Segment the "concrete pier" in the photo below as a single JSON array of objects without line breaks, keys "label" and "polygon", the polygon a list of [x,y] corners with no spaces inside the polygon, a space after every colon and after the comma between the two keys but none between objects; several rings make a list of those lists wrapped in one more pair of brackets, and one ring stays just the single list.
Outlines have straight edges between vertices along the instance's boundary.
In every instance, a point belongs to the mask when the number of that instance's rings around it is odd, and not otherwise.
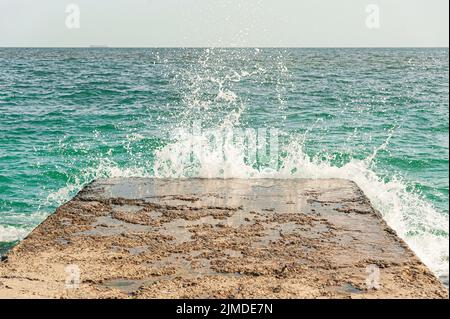
[{"label": "concrete pier", "polygon": [[0,298],[281,298],[448,298],[448,291],[385,222],[356,184],[348,180],[332,179],[263,180],[213,179],[167,180],[161,179],[129,178],[96,181],[87,186],[73,199],[60,207],[10,252],[0,264]]}]

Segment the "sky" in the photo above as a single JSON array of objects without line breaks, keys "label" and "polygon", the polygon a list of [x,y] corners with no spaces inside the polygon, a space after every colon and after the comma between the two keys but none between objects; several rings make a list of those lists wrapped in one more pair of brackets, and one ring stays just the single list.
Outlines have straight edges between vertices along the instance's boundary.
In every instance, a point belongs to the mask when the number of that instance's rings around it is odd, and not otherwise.
[{"label": "sky", "polygon": [[0,47],[73,47],[97,45],[104,45],[115,47],[322,47],[449,47],[449,0],[0,0]]}]

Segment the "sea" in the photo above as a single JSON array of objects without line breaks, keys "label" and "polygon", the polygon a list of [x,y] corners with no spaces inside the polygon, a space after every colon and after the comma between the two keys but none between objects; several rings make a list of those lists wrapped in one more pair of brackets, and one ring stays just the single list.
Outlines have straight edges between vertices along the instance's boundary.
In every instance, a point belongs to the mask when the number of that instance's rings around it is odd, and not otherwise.
[{"label": "sea", "polygon": [[439,278],[448,285],[449,257],[449,48],[33,48],[0,48],[0,252],[5,252],[23,238],[59,206],[70,199],[88,183],[97,178],[137,176],[163,178],[346,178],[356,182],[385,220]]}]

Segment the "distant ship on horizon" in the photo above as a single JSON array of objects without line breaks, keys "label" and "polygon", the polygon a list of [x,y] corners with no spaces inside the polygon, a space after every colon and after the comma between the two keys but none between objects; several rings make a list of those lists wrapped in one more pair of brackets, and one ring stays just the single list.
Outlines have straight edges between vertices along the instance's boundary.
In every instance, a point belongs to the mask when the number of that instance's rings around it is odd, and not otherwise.
[{"label": "distant ship on horizon", "polygon": [[108,45],[91,45],[88,47],[93,48],[108,48]]}]

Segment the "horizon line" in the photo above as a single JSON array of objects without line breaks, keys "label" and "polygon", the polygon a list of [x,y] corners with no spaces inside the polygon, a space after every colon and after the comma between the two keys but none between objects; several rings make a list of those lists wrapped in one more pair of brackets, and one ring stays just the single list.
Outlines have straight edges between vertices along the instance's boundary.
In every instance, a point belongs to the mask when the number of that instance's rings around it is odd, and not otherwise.
[{"label": "horizon line", "polygon": [[348,49],[388,49],[403,48],[407,49],[426,48],[432,48],[449,49],[449,46],[119,46],[97,45],[90,45],[88,46],[0,46],[1,49],[14,48],[45,49],[120,49],[193,49]]}]

